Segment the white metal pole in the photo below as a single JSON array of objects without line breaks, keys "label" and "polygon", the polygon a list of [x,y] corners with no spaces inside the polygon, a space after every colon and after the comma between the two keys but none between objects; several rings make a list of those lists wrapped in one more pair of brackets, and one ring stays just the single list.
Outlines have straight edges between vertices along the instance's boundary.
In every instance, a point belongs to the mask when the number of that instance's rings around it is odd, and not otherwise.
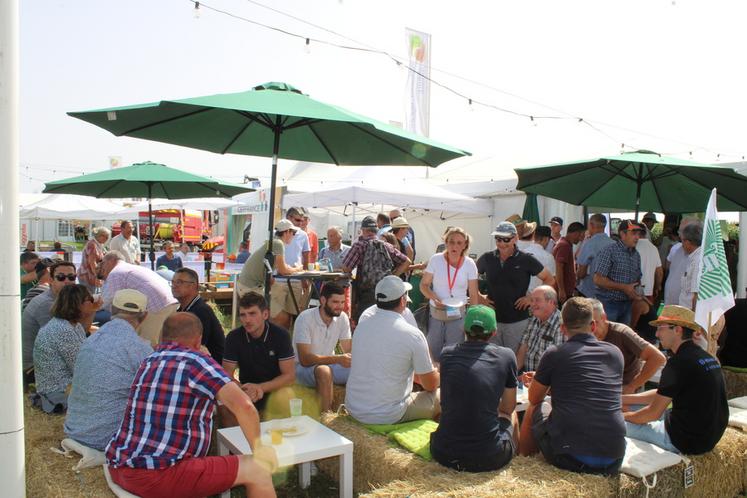
[{"label": "white metal pole", "polygon": [[6,235],[0,239],[0,253],[9,264],[0,265],[0,399],[3,403],[3,408],[0,412],[0,481],[3,487],[2,496],[21,498],[25,496],[24,432],[21,367],[20,282],[17,265],[19,260],[18,147],[18,79],[18,0],[0,0],[0,169],[7,181],[0,182],[0,232]]},{"label": "white metal pole", "polygon": [[747,297],[747,292],[745,288],[747,285],[747,212],[740,212],[739,219],[740,219],[739,236],[739,248],[737,272],[737,298],[743,298]]}]

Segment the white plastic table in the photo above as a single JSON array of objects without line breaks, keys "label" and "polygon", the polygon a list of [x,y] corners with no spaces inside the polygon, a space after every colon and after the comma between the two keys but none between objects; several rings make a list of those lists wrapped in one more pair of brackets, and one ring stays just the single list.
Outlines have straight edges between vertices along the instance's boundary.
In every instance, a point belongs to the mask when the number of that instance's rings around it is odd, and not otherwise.
[{"label": "white plastic table", "polygon": [[[308,487],[310,480],[310,462],[317,460],[336,456],[340,457],[339,481],[340,497],[345,498],[353,498],[353,443],[347,439],[311,418],[305,415],[292,420],[294,424],[299,424],[308,429],[307,433],[296,436],[284,436],[282,444],[278,445],[272,445],[277,454],[278,463],[281,467],[300,464],[299,473],[299,482],[303,488]],[[252,451],[239,426],[218,430],[218,450],[220,455],[239,454],[251,455]],[[260,423],[263,444],[270,445],[270,437],[267,433],[269,427],[278,420]],[[222,494],[222,498],[230,498],[230,489]],[[292,419],[283,419],[287,421]]]}]

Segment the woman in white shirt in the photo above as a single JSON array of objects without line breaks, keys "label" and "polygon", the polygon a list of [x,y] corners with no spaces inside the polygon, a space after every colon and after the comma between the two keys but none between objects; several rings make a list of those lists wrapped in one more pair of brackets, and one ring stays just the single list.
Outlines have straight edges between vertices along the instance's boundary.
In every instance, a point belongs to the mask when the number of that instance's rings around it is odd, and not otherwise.
[{"label": "woman in white shirt", "polygon": [[431,257],[425,270],[420,285],[420,289],[424,297],[430,300],[430,312],[427,339],[433,361],[439,362],[442,349],[446,346],[462,342],[464,338],[463,324],[467,304],[478,304],[478,274],[475,262],[467,254],[470,243],[470,236],[460,227],[451,227],[444,235],[446,248],[443,252],[435,254]]}]

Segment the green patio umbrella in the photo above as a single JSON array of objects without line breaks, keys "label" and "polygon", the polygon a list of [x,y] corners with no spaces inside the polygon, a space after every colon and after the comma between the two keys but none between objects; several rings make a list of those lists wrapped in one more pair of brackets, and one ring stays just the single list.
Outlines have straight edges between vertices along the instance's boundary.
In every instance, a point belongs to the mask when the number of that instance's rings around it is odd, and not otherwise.
[{"label": "green patio umbrella", "polygon": [[635,210],[637,219],[640,210],[669,213],[682,213],[703,210],[714,187],[718,189],[718,209],[725,211],[747,211],[747,178],[728,167],[705,164],[663,156],[649,151],[636,151],[615,156],[601,157],[589,160],[525,168],[515,168],[519,181],[516,189],[561,200],[571,204],[604,208]]},{"label": "green patio umbrella", "polygon": [[248,91],[80,112],[72,112],[68,114],[101,127],[118,136],[127,136],[173,144],[224,154],[228,153],[257,156],[272,157],[272,172],[268,232],[272,238],[278,158],[345,165],[395,165],[434,166],[469,153],[436,142],[401,129],[310,98],[291,85],[273,82],[257,86]]},{"label": "green patio umbrella", "polygon": [[[230,197],[255,190],[246,186],[230,184],[211,178],[193,174],[152,162],[142,162],[127,167],[117,168],[46,183],[43,193],[59,193],[83,195],[99,198],[118,198],[141,197],[148,199],[149,224],[151,237],[153,233],[153,222],[151,201],[153,198],[180,199],[211,197]],[[151,239],[150,248],[151,269],[154,269],[154,247]]]},{"label": "green patio umbrella", "polygon": [[537,195],[532,193],[527,193],[523,210],[521,218],[529,222],[535,222],[539,224],[542,224],[540,219],[538,206]]}]

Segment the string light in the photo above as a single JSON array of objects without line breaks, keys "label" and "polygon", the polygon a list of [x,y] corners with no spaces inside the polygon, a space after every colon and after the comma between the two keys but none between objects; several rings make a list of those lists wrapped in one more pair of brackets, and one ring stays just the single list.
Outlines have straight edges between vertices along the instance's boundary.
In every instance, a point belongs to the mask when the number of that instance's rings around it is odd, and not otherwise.
[{"label": "string light", "polygon": [[[468,101],[471,109],[477,104],[501,112],[519,117],[529,118],[533,125],[537,125],[538,120],[575,120],[580,124],[584,124],[601,135],[615,142],[621,142],[608,133],[602,130],[598,126],[613,128],[661,140],[680,143],[687,145],[694,145],[612,124],[599,121],[590,121],[582,117],[574,116],[544,104],[493,87],[482,82],[471,80],[460,75],[436,68],[431,69],[454,77],[530,103],[554,110],[567,115],[531,115],[475,99],[420,72],[407,64],[403,64],[404,58],[393,55],[388,52],[355,40],[345,35],[288,13],[253,0],[246,0],[247,2],[293,19],[362,46],[350,46],[305,36],[243,17],[236,14],[207,5],[203,2],[192,0],[187,0],[194,4],[195,15],[198,16],[201,7],[263,28],[305,40],[305,50],[310,51],[310,44],[312,40],[317,43],[341,49],[381,55],[390,59],[399,67],[408,70],[435,85],[459,97],[464,98]],[[700,150],[708,152],[714,152],[702,146],[695,146]],[[732,154],[737,159],[741,154]],[[628,146],[633,150],[637,147]]]},{"label": "string light", "polygon": [[199,19],[201,14],[200,9],[200,3],[199,1],[195,1],[194,4],[193,15],[195,19]]},{"label": "string light", "polygon": [[311,39],[307,38],[305,40],[305,45],[304,50],[307,55],[311,53],[310,44],[310,40]]}]

